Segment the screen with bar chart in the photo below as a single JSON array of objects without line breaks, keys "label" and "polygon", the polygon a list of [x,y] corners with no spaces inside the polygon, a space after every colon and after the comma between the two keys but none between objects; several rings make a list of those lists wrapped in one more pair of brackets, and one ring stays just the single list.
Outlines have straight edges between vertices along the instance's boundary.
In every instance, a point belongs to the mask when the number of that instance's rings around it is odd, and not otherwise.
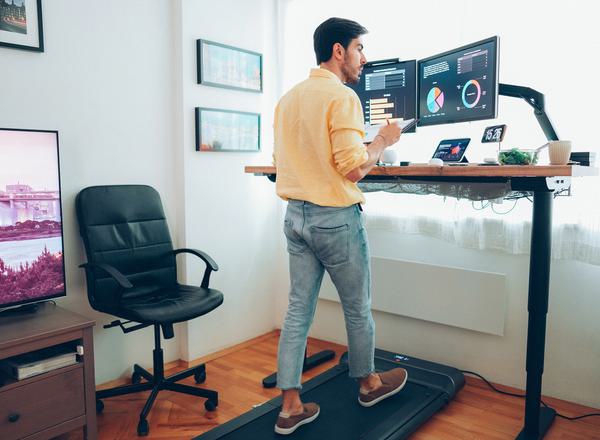
[{"label": "screen with bar chart", "polygon": [[[366,64],[358,84],[349,85],[358,95],[362,105],[366,126],[385,124],[387,120],[394,121],[415,118],[416,114],[416,61],[402,61],[394,60],[375,61]],[[412,127],[406,132],[414,132],[416,128]]]},{"label": "screen with bar chart", "polygon": [[451,123],[495,118],[497,114],[498,72],[498,37],[494,37],[418,61],[418,110],[419,126]]}]

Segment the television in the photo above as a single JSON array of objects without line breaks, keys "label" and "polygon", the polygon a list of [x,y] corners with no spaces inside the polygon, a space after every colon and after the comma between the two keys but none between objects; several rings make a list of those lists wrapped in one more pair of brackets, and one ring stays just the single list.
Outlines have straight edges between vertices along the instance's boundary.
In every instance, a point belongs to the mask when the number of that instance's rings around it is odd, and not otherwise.
[{"label": "television", "polygon": [[[391,121],[411,119],[416,117],[416,60],[400,61],[396,59],[369,62],[364,65],[362,74],[358,84],[348,84],[357,94],[361,102],[365,121],[365,125],[369,126],[385,124],[387,119]],[[405,132],[414,132],[416,128],[412,127]]]},{"label": "television", "polygon": [[497,114],[499,37],[495,36],[490,38],[480,41],[430,57],[418,61],[418,126],[435,125],[496,118]]},{"label": "television", "polygon": [[65,284],[64,256],[58,146],[58,132],[52,131],[13,129],[0,128],[0,308],[36,302],[66,295]]}]

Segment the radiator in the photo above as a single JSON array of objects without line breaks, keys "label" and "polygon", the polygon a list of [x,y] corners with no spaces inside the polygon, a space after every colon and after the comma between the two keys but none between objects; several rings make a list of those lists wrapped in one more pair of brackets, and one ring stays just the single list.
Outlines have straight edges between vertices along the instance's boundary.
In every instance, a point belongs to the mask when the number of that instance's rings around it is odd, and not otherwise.
[{"label": "radiator", "polygon": [[[393,314],[495,335],[503,336],[507,303],[506,274],[470,270],[462,268],[427,264],[403,260],[376,257],[372,257],[372,309]],[[337,292],[327,274],[323,281],[320,298],[326,300],[340,302]]]}]

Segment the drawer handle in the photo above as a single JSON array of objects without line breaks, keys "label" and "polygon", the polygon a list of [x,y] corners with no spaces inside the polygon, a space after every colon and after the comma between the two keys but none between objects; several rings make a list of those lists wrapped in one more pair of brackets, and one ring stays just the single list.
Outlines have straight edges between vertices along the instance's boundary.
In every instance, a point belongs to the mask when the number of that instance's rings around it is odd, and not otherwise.
[{"label": "drawer handle", "polygon": [[9,422],[14,423],[18,421],[20,417],[21,416],[17,413],[12,413],[14,414],[10,414],[8,417]]}]

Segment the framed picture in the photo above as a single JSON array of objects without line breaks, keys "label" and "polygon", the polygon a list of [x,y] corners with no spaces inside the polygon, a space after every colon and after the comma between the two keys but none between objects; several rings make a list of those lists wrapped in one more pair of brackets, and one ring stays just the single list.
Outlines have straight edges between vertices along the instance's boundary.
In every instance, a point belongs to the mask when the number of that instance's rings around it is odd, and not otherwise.
[{"label": "framed picture", "polygon": [[210,41],[199,39],[197,43],[197,57],[198,63],[197,70],[198,84],[262,93],[262,54]]},{"label": "framed picture", "polygon": [[208,108],[202,108],[198,107],[195,109],[196,119],[196,151],[224,151],[247,152],[255,152],[260,151],[260,114]]},{"label": "framed picture", "polygon": [[0,0],[0,46],[42,52],[44,51],[43,42],[42,11],[41,0]]}]

